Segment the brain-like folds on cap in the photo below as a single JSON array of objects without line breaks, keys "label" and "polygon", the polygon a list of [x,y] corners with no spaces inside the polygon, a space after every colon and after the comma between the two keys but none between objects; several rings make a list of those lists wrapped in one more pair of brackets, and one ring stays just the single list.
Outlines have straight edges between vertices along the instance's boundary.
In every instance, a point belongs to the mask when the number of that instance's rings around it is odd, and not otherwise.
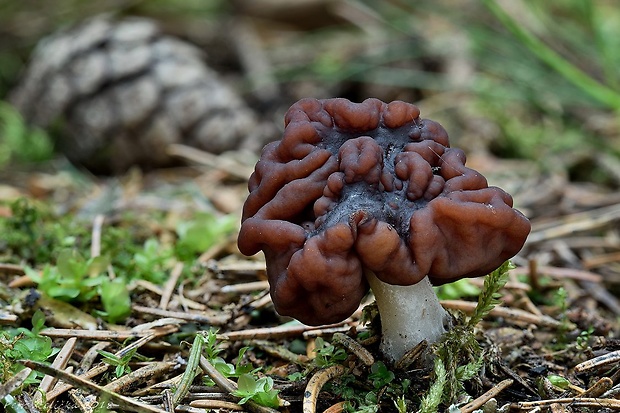
[{"label": "brain-like folds on cap", "polygon": [[420,118],[417,106],[398,101],[387,104],[374,98],[356,104],[341,98],[324,100],[304,99],[294,104],[286,114],[283,138],[266,146],[249,182],[250,193],[245,204],[238,244],[242,253],[249,255],[264,250],[273,301],[279,314],[292,316],[307,324],[322,324],[341,321],[355,311],[368,288],[364,270],[373,271],[380,280],[389,284],[408,285],[417,283],[427,275],[434,284],[442,284],[466,277],[480,276],[492,271],[520,250],[530,229],[529,221],[512,206],[512,197],[499,188],[489,186],[481,174],[465,166],[465,155],[461,150],[449,147],[448,134],[437,122]]}]

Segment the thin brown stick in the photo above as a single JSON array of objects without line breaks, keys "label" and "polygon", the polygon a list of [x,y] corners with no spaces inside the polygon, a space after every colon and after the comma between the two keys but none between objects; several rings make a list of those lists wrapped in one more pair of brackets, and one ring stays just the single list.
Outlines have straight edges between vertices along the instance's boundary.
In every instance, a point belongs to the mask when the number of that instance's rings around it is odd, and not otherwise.
[{"label": "thin brown stick", "polygon": [[36,284],[29,276],[22,273],[21,275],[14,279],[9,282],[8,285],[11,288],[23,288],[35,286]]},{"label": "thin brown stick", "polygon": [[171,328],[172,325],[177,328],[186,321],[175,318],[159,318],[149,322],[144,323],[136,326],[130,330],[137,332],[142,331],[158,331],[162,328]]},{"label": "thin brown stick", "polygon": [[[496,317],[501,317],[514,322],[523,322],[545,327],[552,327],[556,328],[562,326],[562,323],[546,315],[539,316],[522,310],[502,307],[495,307],[489,312],[489,316]],[[467,314],[473,314],[477,304],[476,302],[465,301],[461,300],[442,300],[441,303],[444,308],[458,310],[465,312]]]},{"label": "thin brown stick", "polygon": [[29,360],[20,360],[19,362],[30,368],[55,377],[71,384],[76,387],[86,391],[96,393],[119,405],[123,409],[141,413],[168,413],[159,408],[107,390],[101,386],[70,373],[52,367],[40,362]]},{"label": "thin brown stick", "polygon": [[570,407],[579,407],[596,408],[601,409],[606,408],[620,411],[620,400],[614,399],[588,398],[561,398],[559,399],[553,399],[528,402],[519,402],[511,404],[511,410],[527,411],[539,407],[546,407],[556,403],[563,405],[567,405]]},{"label": "thin brown stick", "polygon": [[257,339],[275,339],[293,337],[301,335],[306,332],[321,330],[331,327],[339,327],[352,321],[350,320],[345,320],[343,322],[326,326],[309,326],[301,324],[289,325],[284,325],[268,328],[260,328],[237,331],[226,332],[218,334],[218,338],[233,341]]},{"label": "thin brown stick", "polygon": [[580,212],[565,216],[551,222],[540,224],[534,224],[527,241],[530,244],[550,239],[571,235],[577,232],[603,227],[614,221],[620,219],[620,205],[612,205],[584,212]]},{"label": "thin brown stick", "polygon": [[[3,273],[9,275],[24,275],[25,273],[23,266],[16,264],[4,263],[0,263],[0,273]],[[10,283],[9,286],[11,286]]]},{"label": "thin brown stick", "polygon": [[[50,402],[67,391],[73,388],[74,386],[68,383],[61,383],[52,390],[46,394],[46,401]],[[99,375],[104,373],[110,369],[110,365],[102,364],[93,368],[82,374],[76,375],[82,379],[87,380],[91,379]]]},{"label": "thin brown stick", "polygon": [[83,356],[76,374],[80,375],[86,372],[91,368],[94,363],[96,358],[100,355],[99,351],[104,350],[110,346],[111,342],[99,342],[89,348],[87,352]]},{"label": "thin brown stick", "polygon": [[237,284],[231,284],[223,286],[220,290],[223,293],[235,293],[239,294],[244,293],[251,293],[249,292],[264,290],[269,288],[269,281],[255,281],[251,282]]},{"label": "thin brown stick", "polygon": [[343,325],[341,326],[336,326],[324,328],[318,328],[310,330],[304,331],[302,334],[303,338],[306,339],[332,335],[339,332],[344,333],[350,330],[351,327],[348,325]]},{"label": "thin brown stick", "polygon": [[408,369],[411,365],[422,357],[427,352],[428,346],[428,340],[423,340],[410,350],[409,350],[395,363],[394,367],[399,370],[404,370]]},{"label": "thin brown stick", "polygon": [[188,146],[180,144],[172,144],[167,147],[167,151],[169,155],[179,157],[216,169],[227,172],[230,175],[246,181],[253,171],[253,168],[229,158],[219,156]]},{"label": "thin brown stick", "polygon": [[224,409],[238,411],[243,411],[244,407],[236,403],[226,401],[218,400],[202,400],[195,400],[189,403],[190,408],[191,407],[205,409]]},{"label": "thin brown stick", "polygon": [[464,406],[460,408],[460,413],[470,413],[476,410],[484,405],[490,399],[495,397],[504,390],[513,384],[514,381],[511,379],[505,379],[474,400],[470,402]]},{"label": "thin brown stick", "polygon": [[132,306],[133,310],[140,313],[154,315],[162,317],[168,317],[197,322],[217,326],[225,325],[226,323],[230,321],[230,315],[226,314],[223,315],[219,314],[212,315],[175,311],[170,311],[134,305],[136,306]]},{"label": "thin brown stick", "polygon": [[0,400],[4,399],[8,395],[19,388],[24,382],[28,377],[33,370],[29,368],[25,368],[20,371],[7,380],[5,383],[0,384]]},{"label": "thin brown stick", "polygon": [[104,340],[106,341],[115,340],[123,341],[129,338],[139,338],[149,336],[153,336],[157,337],[170,334],[178,330],[178,327],[173,325],[170,325],[159,328],[141,331],[137,330],[114,331],[116,330],[86,330],[70,329],[50,328],[41,331],[39,334],[53,338],[58,338],[75,337],[79,339]]},{"label": "thin brown stick", "polygon": [[581,373],[591,369],[600,367],[609,364],[617,363],[620,359],[620,349],[591,359],[586,361],[579,364],[574,367],[574,371],[577,373]]},{"label": "thin brown stick", "polygon": [[[79,372],[89,369],[100,350],[103,350],[109,343],[101,342],[90,348],[82,360],[80,367]],[[157,337],[152,334],[143,337],[127,346],[114,354],[118,357],[121,357],[128,352],[143,345]],[[100,364],[94,368],[76,375],[84,379],[89,379],[105,372],[110,368],[110,364]],[[73,386],[67,383],[61,383],[45,395],[48,401],[52,400],[72,388]]]},{"label": "thin brown stick", "polygon": [[[598,274],[588,271],[570,268],[565,268],[546,266],[536,266],[536,273],[539,274],[547,275],[554,278],[565,278],[583,281],[602,282],[602,276]],[[524,267],[517,267],[510,271],[511,274],[520,275],[526,275],[530,273],[532,269]]]},{"label": "thin brown stick", "polygon": [[612,253],[604,254],[595,256],[591,258],[584,259],[583,264],[585,268],[595,268],[607,264],[620,261],[620,252],[614,252]]},{"label": "thin brown stick", "polygon": [[169,277],[164,286],[160,300],[159,308],[163,310],[167,310],[168,305],[173,294],[177,283],[182,273],[184,266],[183,262],[177,262],[173,268]]},{"label": "thin brown stick", "polygon": [[345,373],[346,369],[341,365],[336,364],[318,371],[309,381],[304,392],[303,405],[303,413],[316,413],[316,405],[319,393],[322,388],[328,381]]},{"label": "thin brown stick", "polygon": [[304,366],[308,363],[310,359],[306,355],[302,355],[294,353],[284,346],[267,340],[252,340],[251,342],[252,346],[255,346],[266,352],[268,354],[274,357],[294,363],[298,365]]},{"label": "thin brown stick", "polygon": [[602,377],[583,393],[577,397],[584,398],[594,398],[600,396],[609,390],[613,387],[613,380],[608,377]]},{"label": "thin brown stick", "polygon": [[375,360],[372,354],[358,342],[345,334],[341,333],[334,333],[332,341],[341,345],[354,354],[355,354],[360,361],[367,366],[371,366],[375,361]]},{"label": "thin brown stick", "polygon": [[160,361],[162,362],[152,362],[143,367],[124,375],[117,379],[103,386],[106,390],[118,393],[127,388],[141,384],[166,372],[174,368],[176,364],[175,363]]},{"label": "thin brown stick", "polygon": [[[77,343],[77,338],[71,336],[65,343],[55,358],[51,365],[53,368],[61,370],[65,369]],[[45,394],[52,390],[57,380],[56,376],[46,375],[41,381],[39,387],[40,391],[34,395],[34,400],[37,405],[43,402],[43,394]]]}]

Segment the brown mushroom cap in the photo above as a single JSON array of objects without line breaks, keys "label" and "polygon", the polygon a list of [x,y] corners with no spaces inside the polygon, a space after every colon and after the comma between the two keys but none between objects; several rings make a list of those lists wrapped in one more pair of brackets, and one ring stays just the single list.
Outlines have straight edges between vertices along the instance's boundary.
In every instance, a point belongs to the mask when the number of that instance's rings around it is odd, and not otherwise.
[{"label": "brown mushroom cap", "polygon": [[512,197],[498,187],[488,187],[486,179],[479,173],[465,166],[465,155],[460,149],[449,148],[448,134],[438,123],[420,118],[417,106],[398,101],[387,104],[373,98],[358,104],[344,99],[303,99],[293,105],[286,114],[283,139],[266,145],[249,183],[250,194],[245,202],[238,244],[241,252],[250,255],[264,250],[272,297],[277,311],[308,324],[322,324],[340,321],[354,312],[368,288],[362,269],[370,269],[385,283],[397,285],[415,284],[428,275],[433,284],[442,284],[466,277],[482,276],[495,269],[521,249],[530,230],[529,220],[512,207]]}]

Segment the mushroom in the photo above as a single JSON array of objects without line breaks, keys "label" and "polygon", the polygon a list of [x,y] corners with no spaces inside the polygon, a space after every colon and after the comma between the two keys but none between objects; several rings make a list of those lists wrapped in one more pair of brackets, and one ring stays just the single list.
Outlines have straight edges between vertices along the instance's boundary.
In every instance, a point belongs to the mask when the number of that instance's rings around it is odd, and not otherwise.
[{"label": "mushroom", "polygon": [[285,117],[285,128],[282,139],[265,146],[249,182],[249,195],[244,206],[238,245],[242,254],[251,255],[264,250],[272,299],[278,314],[291,316],[306,324],[317,325],[342,321],[355,311],[370,287],[377,301],[382,327],[381,350],[388,360],[396,361],[421,341],[436,342],[447,327],[448,318],[432,287],[467,277],[482,276],[497,268],[521,249],[530,230],[528,219],[512,207],[512,197],[500,188],[488,186],[487,181],[480,173],[466,167],[464,151],[450,147],[446,131],[436,122],[420,118],[417,106],[399,101],[387,103],[370,98],[359,104],[337,98],[323,100],[303,99],[291,106]]}]

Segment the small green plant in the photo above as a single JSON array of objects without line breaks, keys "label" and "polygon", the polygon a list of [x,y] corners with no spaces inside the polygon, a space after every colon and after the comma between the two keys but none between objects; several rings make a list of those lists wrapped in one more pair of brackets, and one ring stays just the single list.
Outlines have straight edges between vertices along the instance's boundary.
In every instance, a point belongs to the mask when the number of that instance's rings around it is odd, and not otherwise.
[{"label": "small green plant", "polygon": [[378,396],[376,392],[372,391],[364,393],[363,397],[359,397],[353,400],[347,400],[345,404],[344,408],[347,412],[364,413],[374,413],[378,412],[380,406]]},{"label": "small green plant", "polygon": [[102,313],[100,310],[99,314],[107,318],[107,321],[111,323],[116,323],[125,319],[131,312],[131,299],[128,287],[124,278],[117,278],[113,279],[105,278],[98,287],[98,291],[104,310]]},{"label": "small green plant", "polygon": [[131,372],[131,368],[128,364],[134,359],[142,361],[148,361],[149,359],[137,353],[137,348],[135,347],[123,352],[119,355],[102,350],[99,350],[98,353],[103,357],[103,361],[108,364],[115,366],[115,375],[117,378],[122,376]]},{"label": "small green plant", "polygon": [[372,383],[372,384],[375,389],[379,389],[391,383],[395,378],[394,373],[388,369],[386,365],[381,361],[377,361],[371,365],[370,372],[368,378]]},{"label": "small green plant", "polygon": [[594,327],[590,326],[587,330],[582,330],[576,339],[576,345],[577,349],[582,350],[583,350],[587,349],[589,345],[589,341],[592,336],[594,332]]},{"label": "small green plant", "polygon": [[[239,350],[236,363],[234,365],[225,361],[219,354],[223,351],[217,340],[217,334],[216,330],[209,330],[204,335],[204,350],[207,360],[223,375],[228,378],[232,378],[239,377],[244,374],[255,373],[260,369],[255,369],[248,363],[243,363],[243,356],[249,348],[248,347],[244,347]],[[215,384],[210,378],[205,377],[206,384],[211,385]]]},{"label": "small green plant", "polygon": [[[364,383],[370,383],[372,387],[368,386],[359,386],[359,377],[355,374],[348,373],[329,383],[327,386],[333,393],[341,397],[345,402],[344,409],[348,412],[364,412],[371,413],[378,412],[381,406],[381,401],[389,399],[394,400],[397,405],[406,409],[407,401],[405,397],[408,392],[411,382],[407,377],[396,381],[396,375],[381,361],[376,361],[371,365],[367,371],[367,375],[363,380]],[[323,341],[323,348],[330,348]],[[332,360],[329,365],[335,364]],[[333,354],[333,349],[328,350]],[[338,355],[339,359],[343,357]]]},{"label": "small green plant", "polygon": [[394,400],[394,404],[398,412],[399,413],[406,413],[409,411],[407,402],[403,394]]},{"label": "small green plant", "polygon": [[244,404],[249,400],[253,400],[259,404],[268,407],[277,408],[279,405],[278,395],[279,391],[273,388],[274,383],[272,377],[263,377],[256,379],[250,374],[245,373],[239,376],[237,383],[238,389],[232,394],[242,399],[237,403]]},{"label": "small green plant", "polygon": [[50,297],[66,301],[87,302],[99,296],[105,311],[99,311],[100,315],[107,317],[108,321],[114,323],[125,318],[131,311],[131,301],[126,283],[123,278],[110,279],[105,272],[109,265],[109,260],[103,256],[93,257],[86,261],[76,249],[65,249],[58,254],[56,267],[48,264],[39,272],[29,267],[25,267],[26,274],[37,284],[39,289]]},{"label": "small green plant", "polygon": [[57,266],[46,265],[41,273],[29,267],[26,267],[26,273],[32,280],[38,284],[39,289],[49,296],[55,298],[66,301],[75,300],[85,302],[94,298],[97,294],[97,288],[107,277],[102,274],[107,268],[109,261],[103,256],[96,257],[86,260],[76,249],[64,249],[59,254],[56,261]]},{"label": "small green plant", "polygon": [[317,337],[315,340],[315,350],[316,356],[314,360],[317,367],[322,368],[337,364],[343,361],[347,358],[347,354],[345,350],[337,347],[327,342],[321,337]]},{"label": "small green plant", "polygon": [[168,268],[173,255],[173,250],[161,245],[157,239],[153,238],[149,238],[144,243],[141,249],[138,249],[133,255],[132,264],[133,262],[132,274],[132,278],[147,280],[159,284],[166,280],[168,275]]},{"label": "small green plant", "polygon": [[[41,330],[45,327],[45,316],[39,309],[33,314],[32,321],[32,329],[29,330],[22,327],[14,329],[7,329],[0,331],[0,357],[1,373],[0,382],[5,382],[13,375],[24,368],[15,361],[25,359],[37,361],[45,361],[50,357],[58,352],[58,349],[54,348],[50,337],[40,335]],[[35,373],[32,373],[27,383],[34,381]]]},{"label": "small green plant", "polygon": [[213,214],[202,213],[189,220],[183,221],[177,226],[176,230],[178,237],[178,241],[176,244],[176,252],[178,257],[182,260],[186,260],[190,259],[196,254],[200,254],[232,232],[235,228],[237,224],[237,217],[233,215],[228,215],[219,217]]},{"label": "small green plant", "polygon": [[[237,378],[238,389],[233,394],[241,398],[238,404],[244,404],[250,399],[261,405],[275,408],[279,406],[278,393],[280,391],[273,388],[273,380],[269,377],[256,377],[261,368],[254,368],[251,364],[243,362],[243,358],[249,347],[244,347],[239,350],[236,363],[234,365],[225,361],[219,354],[223,351],[217,340],[217,331],[213,330],[209,330],[203,336],[203,350],[208,361],[226,378]],[[209,377],[204,377],[203,383],[210,386],[216,385]]]},{"label": "small green plant", "polygon": [[558,341],[561,345],[564,345],[570,341],[566,334],[567,332],[571,330],[571,324],[570,320],[568,316],[568,307],[569,303],[568,296],[568,292],[563,287],[559,287],[553,295],[552,300],[553,305],[558,309],[559,313],[558,317],[561,323],[559,328]]},{"label": "small green plant", "polygon": [[287,377],[287,380],[294,382],[303,380],[306,376],[303,372],[295,372],[291,374],[290,373]]}]

